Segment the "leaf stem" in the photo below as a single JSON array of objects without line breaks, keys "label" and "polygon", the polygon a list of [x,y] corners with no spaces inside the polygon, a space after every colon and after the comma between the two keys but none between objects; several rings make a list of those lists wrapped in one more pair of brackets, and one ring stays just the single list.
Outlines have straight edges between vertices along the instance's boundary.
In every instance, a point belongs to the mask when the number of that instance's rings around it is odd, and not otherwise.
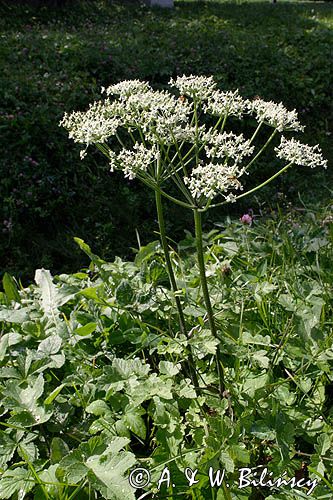
[{"label": "leaf stem", "polygon": [[[197,209],[193,210],[194,215],[196,243],[198,264],[199,265],[200,279],[206,307],[210,329],[213,336],[220,342],[217,332],[214,316],[209,294],[207,281],[205,267],[202,239],[202,227],[201,212]],[[221,354],[219,345],[217,345],[216,352],[216,360],[219,383],[219,392],[222,397],[225,387],[223,370],[221,360]]]},{"label": "leaf stem", "polygon": [[[179,296],[175,293],[178,289],[171,261],[166,234],[163,210],[162,201],[162,196],[159,191],[155,191],[155,197],[160,233],[161,240],[162,246],[164,253],[165,258],[171,287],[175,295],[176,306],[178,314],[181,334],[182,332],[188,339],[188,332],[187,332],[185,320]],[[189,373],[193,384],[197,393],[199,388],[199,384],[196,372],[195,367],[193,356],[189,346],[188,365]]]}]

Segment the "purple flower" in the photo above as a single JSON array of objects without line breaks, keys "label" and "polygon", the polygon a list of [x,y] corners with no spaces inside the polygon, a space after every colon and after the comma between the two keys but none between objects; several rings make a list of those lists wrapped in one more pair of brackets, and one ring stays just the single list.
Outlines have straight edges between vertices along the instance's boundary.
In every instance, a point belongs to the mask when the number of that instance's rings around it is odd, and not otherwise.
[{"label": "purple flower", "polygon": [[249,214],[244,214],[240,219],[240,221],[244,224],[252,225],[251,224],[253,220],[253,217]]}]

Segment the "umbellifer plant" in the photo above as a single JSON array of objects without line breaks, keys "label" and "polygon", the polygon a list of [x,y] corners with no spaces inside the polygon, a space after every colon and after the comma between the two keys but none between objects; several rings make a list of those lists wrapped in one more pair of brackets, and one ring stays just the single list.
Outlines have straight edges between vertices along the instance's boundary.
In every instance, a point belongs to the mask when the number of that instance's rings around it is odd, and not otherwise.
[{"label": "umbellifer plant", "polygon": [[[89,145],[94,144],[109,159],[111,171],[120,170],[129,179],[138,179],[154,190],[161,239],[171,286],[174,293],[181,332],[188,335],[176,281],[172,266],[165,229],[162,201],[163,197],[193,212],[200,279],[210,330],[215,339],[219,339],[208,289],[203,250],[201,214],[214,207],[233,202],[260,189],[294,165],[328,167],[319,147],[306,145],[293,138],[288,139],[281,133],[302,132],[304,128],[300,123],[295,110],[289,112],[281,103],[267,102],[258,97],[251,101],[243,98],[238,91],[220,91],[212,77],[189,75],[170,80],[171,91],[154,90],[148,83],[137,80],[124,81],[102,89],[106,99],[92,103],[87,111],[65,114],[60,124],[68,130],[70,138],[85,146],[80,154],[83,159]],[[244,190],[242,180],[277,134],[281,134],[280,144],[275,149],[277,163],[283,163],[272,176],[249,190]],[[258,124],[248,138],[230,131],[230,121],[241,120],[247,115],[252,115]],[[217,345],[216,364],[221,396],[225,388],[224,373],[220,350]],[[198,392],[200,388],[191,351],[189,353],[188,372]],[[262,146],[255,145],[258,132],[263,127],[271,128]],[[178,195],[171,194],[169,188],[170,180],[176,185]],[[119,145],[115,148],[110,146],[109,138],[116,138]],[[219,197],[223,199],[215,201]]]}]

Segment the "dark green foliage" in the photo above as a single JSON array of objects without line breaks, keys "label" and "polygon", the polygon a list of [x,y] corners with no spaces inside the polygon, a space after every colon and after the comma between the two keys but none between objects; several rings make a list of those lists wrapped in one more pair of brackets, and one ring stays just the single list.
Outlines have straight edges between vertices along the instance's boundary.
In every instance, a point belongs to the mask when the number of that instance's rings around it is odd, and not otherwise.
[{"label": "dark green foliage", "polygon": [[[76,1],[63,8],[29,7],[7,2],[1,3],[0,88],[0,193],[3,203],[0,209],[1,253],[2,268],[31,279],[33,268],[43,265],[58,271],[69,271],[82,265],[81,257],[74,251],[72,236],[80,236],[92,245],[101,256],[110,258],[117,254],[129,256],[129,247],[135,245],[137,227],[143,242],[153,238],[155,210],[151,194],[138,184],[108,173],[108,166],[100,153],[92,152],[81,163],[77,148],[57,125],[65,110],[85,109],[91,101],[99,96],[101,86],[124,79],[139,78],[148,80],[157,87],[163,87],[171,76],[184,73],[212,74],[226,90],[238,88],[244,96],[252,97],[258,94],[267,99],[281,100],[288,106],[299,110],[301,119],[307,126],[304,142],[320,143],[326,157],[331,157],[328,145],[333,116],[329,107],[331,83],[332,12],[329,5],[284,3],[273,6],[269,3],[236,4],[215,2],[176,2],[175,10],[148,9],[140,4]],[[279,185],[275,184],[267,194],[271,199],[276,190],[289,192],[289,197],[296,197],[298,188],[308,198],[330,195],[325,186],[330,184],[330,175],[294,169]],[[173,236],[180,238],[187,221],[177,208],[169,208],[168,220],[178,222],[172,226]],[[270,160],[257,166],[260,177],[275,165]]]},{"label": "dark green foliage", "polygon": [[[265,218],[255,217],[252,226],[225,219],[203,239],[210,294],[217,324],[225,373],[226,391],[220,398],[214,362],[217,341],[209,332],[200,287],[193,238],[189,231],[172,256],[187,326],[192,333],[189,339],[179,332],[175,298],[166,285],[161,247],[156,241],[139,249],[134,262],[118,259],[109,263],[95,255],[81,239],[76,242],[91,257],[90,269],[71,275],[53,276],[42,268],[35,273],[35,284],[21,290],[8,274],[4,279],[5,293],[0,294],[0,399],[1,417],[0,440],[0,498],[17,500],[22,497],[47,500],[91,500],[95,499],[134,500],[134,492],[126,478],[135,464],[150,469],[154,498],[244,499],[293,500],[308,498],[306,488],[237,488],[238,468],[264,466],[278,478],[286,470],[289,477],[309,474],[313,478],[325,477],[310,495],[314,499],[331,499],[333,468],[332,336],[333,234],[332,211],[328,210],[291,210],[286,218],[277,213]],[[199,398],[183,370],[190,344],[201,389]],[[221,487],[210,488],[208,476],[209,467],[225,469],[230,487],[224,495]],[[156,483],[167,463],[175,486],[156,493]],[[198,470],[198,482],[189,488],[183,471],[187,467]]]}]

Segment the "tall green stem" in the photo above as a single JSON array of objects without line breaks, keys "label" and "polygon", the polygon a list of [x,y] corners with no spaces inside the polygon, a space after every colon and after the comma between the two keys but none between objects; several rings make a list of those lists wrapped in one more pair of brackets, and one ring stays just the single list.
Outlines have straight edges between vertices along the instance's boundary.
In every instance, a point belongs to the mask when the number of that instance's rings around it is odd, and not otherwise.
[{"label": "tall green stem", "polygon": [[[155,196],[158,219],[161,241],[167,267],[171,287],[174,293],[177,291],[177,286],[175,277],[171,261],[166,234],[162,202],[162,197],[161,192],[155,190]],[[196,372],[195,367],[193,356],[190,348],[189,347],[188,365],[188,369],[191,379],[197,392],[199,388],[199,384]],[[175,293],[175,298],[178,315],[179,318],[180,330],[187,338],[188,336],[185,320],[180,300],[180,299]]]},{"label": "tall green stem", "polygon": [[[210,329],[213,336],[220,342],[218,337],[213,311],[210,299],[205,269],[204,254],[202,240],[202,228],[201,213],[197,209],[193,210],[194,215],[195,229],[196,242],[197,256],[199,268],[201,285],[207,312]],[[217,345],[216,356],[216,360],[219,382],[219,388],[221,396],[224,391],[224,380],[223,369],[221,361],[221,354],[220,350],[219,345]]]}]

